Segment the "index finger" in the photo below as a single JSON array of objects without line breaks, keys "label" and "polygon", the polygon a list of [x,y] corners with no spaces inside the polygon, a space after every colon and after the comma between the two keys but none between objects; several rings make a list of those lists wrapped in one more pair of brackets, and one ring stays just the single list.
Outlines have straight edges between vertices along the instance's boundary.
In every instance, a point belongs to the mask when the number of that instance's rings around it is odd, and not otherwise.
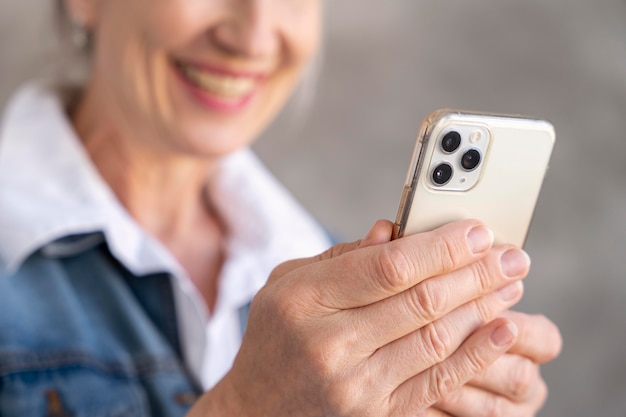
[{"label": "index finger", "polygon": [[404,291],[431,277],[441,275],[466,266],[482,258],[493,245],[493,233],[477,220],[463,220],[446,225],[433,231],[405,237],[386,243],[356,249],[308,266],[312,268],[304,278],[312,287],[317,302],[331,309],[346,309],[360,307],[374,303]]}]

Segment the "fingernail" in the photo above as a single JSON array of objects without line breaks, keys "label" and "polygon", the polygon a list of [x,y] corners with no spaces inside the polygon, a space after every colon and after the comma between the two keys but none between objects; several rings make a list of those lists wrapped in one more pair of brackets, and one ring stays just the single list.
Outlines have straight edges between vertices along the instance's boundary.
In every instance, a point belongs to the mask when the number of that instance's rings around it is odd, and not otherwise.
[{"label": "fingernail", "polygon": [[517,281],[514,283],[506,286],[496,291],[496,293],[501,300],[506,303],[514,300],[520,296],[523,290],[523,286],[521,281]]},{"label": "fingernail", "polygon": [[515,278],[527,271],[530,265],[530,259],[528,255],[523,251],[518,249],[512,249],[502,254],[500,261],[503,274],[510,278]]},{"label": "fingernail", "polygon": [[483,252],[491,247],[493,243],[494,236],[491,230],[483,226],[478,226],[472,229],[471,229],[467,236],[468,241],[470,248],[474,254],[477,254]]},{"label": "fingernail", "polygon": [[504,347],[510,344],[516,337],[518,332],[517,328],[514,323],[510,322],[496,328],[492,333],[490,337],[493,344],[498,347]]}]

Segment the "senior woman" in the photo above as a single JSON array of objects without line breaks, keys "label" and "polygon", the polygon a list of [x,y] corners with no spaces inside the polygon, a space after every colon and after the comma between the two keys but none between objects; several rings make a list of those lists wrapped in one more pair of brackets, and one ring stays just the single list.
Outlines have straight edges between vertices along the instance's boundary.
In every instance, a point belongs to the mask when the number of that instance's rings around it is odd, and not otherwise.
[{"label": "senior woman", "polygon": [[73,101],[53,86],[37,82],[24,87],[7,106],[0,139],[0,414],[4,416],[182,416],[531,416],[542,406],[547,392],[537,365],[557,356],[561,343],[557,328],[547,319],[508,311],[520,298],[530,261],[524,252],[509,245],[493,247],[492,233],[478,221],[461,221],[428,233],[390,241],[391,223],[380,220],[361,241],[330,247],[326,233],[277,184],[247,147],[284,104],[318,45],[321,10],[320,0],[65,0],[61,5],[69,20],[89,33],[90,75]]}]

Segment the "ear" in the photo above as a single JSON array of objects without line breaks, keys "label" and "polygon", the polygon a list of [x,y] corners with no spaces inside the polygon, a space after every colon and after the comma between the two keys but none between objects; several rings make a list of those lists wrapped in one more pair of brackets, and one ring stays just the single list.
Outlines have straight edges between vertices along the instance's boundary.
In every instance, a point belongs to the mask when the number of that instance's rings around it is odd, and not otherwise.
[{"label": "ear", "polygon": [[97,20],[98,0],[62,0],[70,18],[74,23],[78,24],[86,29],[93,29],[94,25]]}]

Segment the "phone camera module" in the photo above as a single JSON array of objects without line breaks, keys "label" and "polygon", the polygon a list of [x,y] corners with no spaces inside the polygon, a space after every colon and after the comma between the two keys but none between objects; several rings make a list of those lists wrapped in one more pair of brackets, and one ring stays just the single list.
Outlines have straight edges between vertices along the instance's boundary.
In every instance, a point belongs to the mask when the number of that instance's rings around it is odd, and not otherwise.
[{"label": "phone camera module", "polygon": [[451,153],[457,150],[461,143],[461,136],[458,132],[454,131],[449,131],[443,138],[441,144],[443,151],[447,153]]},{"label": "phone camera module", "polygon": [[432,181],[438,186],[442,186],[446,184],[451,179],[453,172],[452,166],[447,163],[441,163],[433,170],[432,175]]},{"label": "phone camera module", "polygon": [[471,149],[464,153],[461,159],[461,165],[465,171],[471,171],[475,169],[479,165],[481,161],[481,156],[480,152],[476,149]]}]

